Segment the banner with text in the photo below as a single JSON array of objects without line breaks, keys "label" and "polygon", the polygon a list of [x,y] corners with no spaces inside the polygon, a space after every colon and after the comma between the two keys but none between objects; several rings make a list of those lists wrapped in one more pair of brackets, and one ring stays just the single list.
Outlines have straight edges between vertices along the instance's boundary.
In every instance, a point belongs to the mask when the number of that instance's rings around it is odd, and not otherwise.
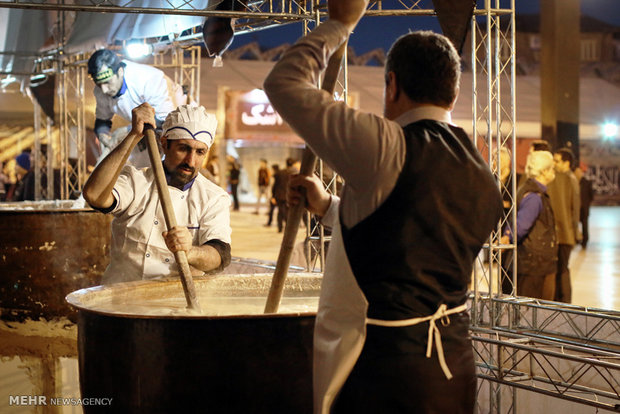
[{"label": "banner with text", "polygon": [[[226,114],[225,137],[229,139],[245,140],[256,142],[283,143],[297,145],[303,144],[303,140],[298,136],[273,108],[264,92],[258,89],[250,91],[226,91]],[[349,95],[349,106],[354,99]]]}]

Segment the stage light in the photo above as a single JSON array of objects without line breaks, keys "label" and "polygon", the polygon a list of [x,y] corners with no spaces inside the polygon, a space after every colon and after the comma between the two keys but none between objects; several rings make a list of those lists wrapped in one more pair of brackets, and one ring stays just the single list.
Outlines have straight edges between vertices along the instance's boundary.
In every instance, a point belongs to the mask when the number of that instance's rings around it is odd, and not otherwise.
[{"label": "stage light", "polygon": [[615,139],[618,133],[618,125],[614,123],[610,122],[608,122],[603,125],[603,134],[604,138],[609,139]]},{"label": "stage light", "polygon": [[151,45],[141,42],[130,42],[125,47],[125,52],[128,57],[134,59],[138,59],[149,55],[152,53],[153,49]]}]

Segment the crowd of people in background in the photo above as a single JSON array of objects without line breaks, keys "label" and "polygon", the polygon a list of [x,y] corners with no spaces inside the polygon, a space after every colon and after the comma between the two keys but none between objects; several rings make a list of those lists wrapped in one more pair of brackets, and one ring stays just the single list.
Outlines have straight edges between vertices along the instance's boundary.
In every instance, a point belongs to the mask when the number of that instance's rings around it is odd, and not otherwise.
[{"label": "crowd of people in background", "polygon": [[[266,214],[268,218],[265,227],[271,227],[275,215],[278,232],[282,232],[286,223],[288,209],[286,197],[288,181],[290,176],[299,173],[300,161],[288,156],[283,167],[276,163],[269,166],[268,159],[260,158],[256,178],[256,201],[253,214],[260,214],[262,205],[267,207]],[[240,211],[240,194],[241,177],[243,168],[238,157],[228,154],[226,158],[226,166],[225,183],[231,197],[233,211]],[[219,162],[217,155],[212,155],[200,172],[207,178],[216,184],[221,185],[221,178]],[[308,219],[304,215],[304,225]]]},{"label": "crowd of people in background", "polygon": [[[570,303],[572,298],[572,293],[569,264],[570,256],[575,244],[580,243],[585,250],[588,240],[587,219],[593,196],[592,182],[584,176],[582,167],[577,164],[571,148],[561,148],[552,153],[551,148],[546,141],[537,140],[532,143],[527,157],[524,176],[518,178],[518,186],[515,201],[517,216],[516,241],[517,247],[517,295]],[[515,242],[515,233],[508,222],[503,231],[502,244]],[[506,189],[511,177],[502,175],[502,181]],[[510,287],[504,282],[503,287],[504,293],[510,293]],[[510,277],[512,267],[504,267]]]}]

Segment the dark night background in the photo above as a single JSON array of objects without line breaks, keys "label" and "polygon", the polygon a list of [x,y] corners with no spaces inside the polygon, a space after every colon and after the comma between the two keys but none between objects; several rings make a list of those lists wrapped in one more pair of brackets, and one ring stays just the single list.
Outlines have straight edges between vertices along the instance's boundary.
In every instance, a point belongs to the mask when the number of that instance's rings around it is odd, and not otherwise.
[{"label": "dark night background", "polygon": [[[432,16],[391,16],[387,17],[366,17],[362,19],[349,41],[350,44],[358,55],[377,48],[382,48],[386,51],[397,37],[411,30],[419,30],[424,29],[440,32],[436,17]],[[285,43],[292,43],[303,34],[302,23],[294,23],[283,26],[237,36],[229,49],[234,49],[242,45],[252,42],[257,41],[263,49],[269,49]],[[620,26],[620,0],[581,0],[581,13],[608,23]],[[516,0],[516,14],[539,14],[539,0]],[[402,6],[389,6],[394,0],[383,1],[384,9],[394,9],[403,10]],[[427,0],[421,3],[421,8],[428,9],[432,8],[431,0]],[[483,7],[484,1],[478,0],[479,7]],[[503,2],[502,6],[507,7],[508,2]]]}]

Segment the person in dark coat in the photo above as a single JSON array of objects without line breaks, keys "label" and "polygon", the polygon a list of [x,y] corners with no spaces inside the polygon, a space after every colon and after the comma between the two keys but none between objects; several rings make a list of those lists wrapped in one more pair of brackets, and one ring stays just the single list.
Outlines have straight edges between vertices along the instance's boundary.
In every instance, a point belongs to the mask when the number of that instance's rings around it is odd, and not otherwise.
[{"label": "person in dark coat", "polygon": [[286,168],[278,171],[274,176],[274,182],[272,190],[273,196],[275,200],[278,211],[277,216],[278,232],[282,232],[288,215],[288,209],[286,197],[287,195],[287,188],[289,177],[295,172],[294,168],[295,160],[291,158],[287,158],[286,163]]},{"label": "person in dark coat", "polygon": [[271,189],[271,196],[269,200],[269,204],[268,221],[265,225],[267,227],[271,226],[273,219],[273,213],[277,207],[277,203],[275,197],[275,193],[276,183],[275,178],[280,170],[279,164],[274,164],[271,166],[272,170],[272,176],[274,179]]},{"label": "person in dark coat", "polygon": [[31,163],[31,154],[28,152],[23,152],[16,157],[16,162],[15,171],[18,179],[16,183],[14,192],[12,198],[13,201],[31,201],[35,199],[35,188],[34,172]]},{"label": "person in dark coat", "polygon": [[574,173],[579,182],[580,202],[580,210],[579,217],[581,225],[581,231],[582,235],[581,244],[582,248],[586,249],[589,238],[588,220],[589,216],[590,206],[594,198],[593,182],[585,176],[584,171],[581,167],[575,167]]},{"label": "person in dark coat", "polygon": [[233,211],[239,211],[240,207],[239,199],[238,194],[238,187],[240,179],[241,166],[237,159],[230,155],[227,155],[228,166],[229,170],[229,181],[231,192],[233,199]]},{"label": "person in dark coat", "polygon": [[259,214],[260,205],[263,195],[268,202],[269,200],[268,191],[269,185],[271,181],[271,173],[268,167],[267,160],[265,159],[261,159],[260,164],[257,175],[258,193],[255,214]]},{"label": "person in dark coat", "polygon": [[579,184],[571,169],[574,158],[571,150],[567,148],[561,148],[554,153],[556,176],[549,186],[548,191],[555,218],[558,244],[558,255],[556,281],[555,300],[559,302],[571,303],[572,297],[572,286],[569,265],[571,252],[574,246],[579,240],[579,219],[580,205]]},{"label": "person in dark coat", "polygon": [[[555,220],[549,197],[546,193],[547,185],[553,181],[555,177],[554,162],[552,154],[547,151],[533,151],[528,155],[525,170],[525,180],[519,188],[516,195],[517,215],[517,295],[548,300],[554,300],[556,279],[558,245],[555,228]],[[513,232],[507,227],[501,240],[502,244],[506,244],[513,240]]]}]

